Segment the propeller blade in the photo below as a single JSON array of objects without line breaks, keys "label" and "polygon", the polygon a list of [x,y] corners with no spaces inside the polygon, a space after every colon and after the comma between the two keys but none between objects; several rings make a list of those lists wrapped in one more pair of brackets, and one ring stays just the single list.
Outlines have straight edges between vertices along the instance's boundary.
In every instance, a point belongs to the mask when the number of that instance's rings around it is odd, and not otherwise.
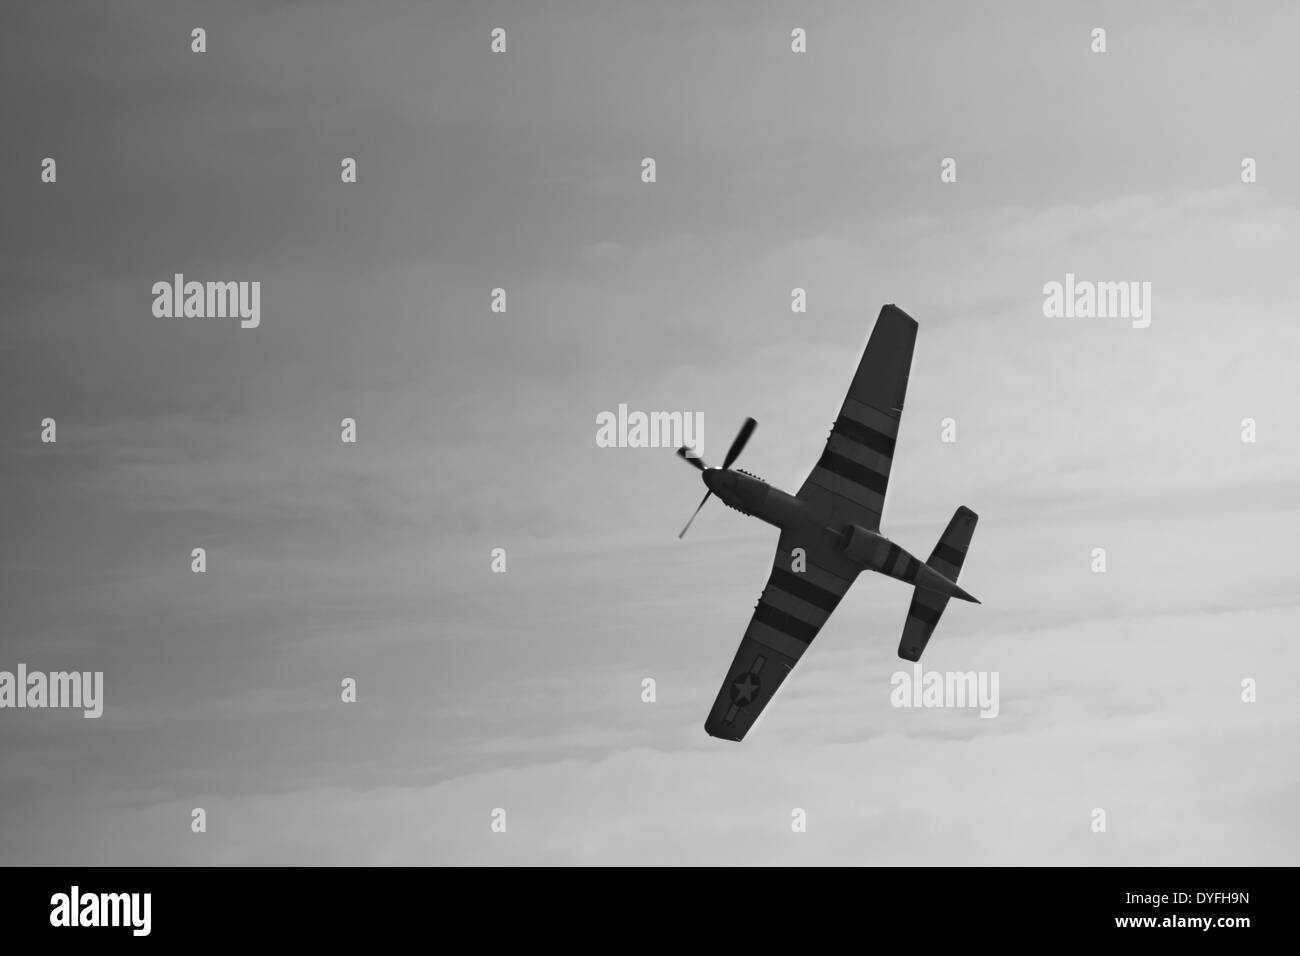
[{"label": "propeller blade", "polygon": [[697,469],[701,471],[705,471],[705,466],[700,455],[695,449],[684,446],[677,450],[678,456]]},{"label": "propeller blade", "polygon": [[711,490],[705,493],[706,494],[680,534],[679,535],[679,540],[684,537],[685,534],[702,508],[712,494]]},{"label": "propeller blade", "polygon": [[723,471],[728,469],[737,458],[747,443],[757,424],[753,418],[747,418],[742,425],[725,458],[722,467]]}]

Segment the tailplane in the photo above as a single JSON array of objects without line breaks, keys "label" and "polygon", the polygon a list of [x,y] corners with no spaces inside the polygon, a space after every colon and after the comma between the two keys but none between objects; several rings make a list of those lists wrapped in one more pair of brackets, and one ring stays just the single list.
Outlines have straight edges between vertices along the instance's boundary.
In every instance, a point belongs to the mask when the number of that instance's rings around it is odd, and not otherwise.
[{"label": "tailplane", "polygon": [[919,576],[898,650],[899,658],[918,662],[951,596],[979,604],[979,602],[956,584],[978,519],[977,514],[962,505],[955,513]]}]

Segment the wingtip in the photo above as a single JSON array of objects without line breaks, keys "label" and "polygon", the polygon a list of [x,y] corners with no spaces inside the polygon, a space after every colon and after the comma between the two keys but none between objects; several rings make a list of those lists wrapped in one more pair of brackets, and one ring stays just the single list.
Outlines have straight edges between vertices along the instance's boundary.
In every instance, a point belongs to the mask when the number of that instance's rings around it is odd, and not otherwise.
[{"label": "wingtip", "polygon": [[740,743],[743,739],[744,735],[738,736],[722,733],[719,728],[713,725],[712,722],[707,722],[703,725],[707,735],[715,739],[727,741],[734,743]]},{"label": "wingtip", "polygon": [[882,308],[881,313],[879,318],[883,318],[888,315],[893,315],[905,320],[914,327],[918,326],[917,320],[894,303],[886,303]]}]

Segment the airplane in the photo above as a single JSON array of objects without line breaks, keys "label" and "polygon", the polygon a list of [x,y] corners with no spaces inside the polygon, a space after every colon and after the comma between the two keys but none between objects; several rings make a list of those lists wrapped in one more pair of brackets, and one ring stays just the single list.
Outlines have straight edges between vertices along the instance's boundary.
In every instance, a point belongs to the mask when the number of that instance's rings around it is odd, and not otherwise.
[{"label": "airplane", "polygon": [[719,468],[708,467],[694,449],[682,446],[676,454],[700,471],[708,491],[678,537],[682,538],[710,497],[781,529],[771,574],[705,724],[706,733],[718,738],[741,742],[862,570],[871,570],[915,586],[898,651],[899,658],[918,662],[950,598],[981,603],[956,584],[979,516],[964,505],[958,508],[928,559],[924,563],[880,533],[880,522],[917,334],[918,322],[891,303],[882,308],[822,454],[794,497],[747,472],[731,468],[756,428],[755,420],[747,417]]}]

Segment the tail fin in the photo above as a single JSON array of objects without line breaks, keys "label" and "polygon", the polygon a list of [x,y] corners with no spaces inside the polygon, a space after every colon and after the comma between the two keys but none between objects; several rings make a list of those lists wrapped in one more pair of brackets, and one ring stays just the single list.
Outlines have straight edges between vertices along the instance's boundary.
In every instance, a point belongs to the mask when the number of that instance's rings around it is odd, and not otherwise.
[{"label": "tail fin", "polygon": [[[916,587],[898,650],[899,658],[918,662],[948,602],[951,596],[928,588]],[[927,562],[929,566],[953,583],[957,582],[978,518],[977,514],[964,506],[957,509]],[[955,594],[974,600],[958,587]]]}]

